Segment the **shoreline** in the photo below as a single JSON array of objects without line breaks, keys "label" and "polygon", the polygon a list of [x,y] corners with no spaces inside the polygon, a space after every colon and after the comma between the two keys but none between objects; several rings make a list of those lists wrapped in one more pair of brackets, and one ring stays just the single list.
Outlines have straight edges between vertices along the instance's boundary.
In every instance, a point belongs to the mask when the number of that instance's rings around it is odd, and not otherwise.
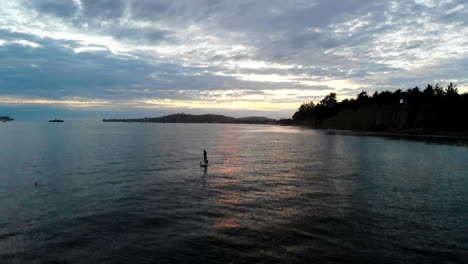
[{"label": "shoreline", "polygon": [[317,128],[311,125],[307,124],[289,124],[285,126],[291,126],[307,128],[321,130],[328,134],[346,135],[357,136],[364,136],[383,137],[394,138],[409,139],[425,141],[436,141],[442,143],[451,143],[449,144],[458,143],[464,146],[468,146],[468,132],[462,131],[455,132],[431,131],[420,130],[416,129],[400,130],[392,130],[374,131],[341,129],[325,128]]},{"label": "shoreline", "polygon": [[414,131],[410,130],[394,131],[368,131],[352,130],[330,129],[320,129],[329,133],[333,133],[345,135],[356,135],[375,136],[398,137],[410,138],[433,139],[447,139],[460,140],[464,140],[468,141],[468,133],[452,132],[437,132],[429,133],[426,131]]}]

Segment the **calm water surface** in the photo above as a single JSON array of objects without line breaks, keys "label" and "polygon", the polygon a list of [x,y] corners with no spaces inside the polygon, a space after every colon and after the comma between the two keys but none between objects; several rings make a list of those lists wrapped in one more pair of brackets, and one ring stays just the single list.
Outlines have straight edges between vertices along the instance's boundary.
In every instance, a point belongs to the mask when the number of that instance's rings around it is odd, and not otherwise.
[{"label": "calm water surface", "polygon": [[[0,124],[0,263],[314,263],[467,263],[468,249],[468,148],[464,147],[371,137],[332,135],[319,131],[277,126],[204,124],[140,124],[85,122],[45,123],[10,122]],[[207,150],[211,166],[204,170],[198,165],[203,149]]]}]

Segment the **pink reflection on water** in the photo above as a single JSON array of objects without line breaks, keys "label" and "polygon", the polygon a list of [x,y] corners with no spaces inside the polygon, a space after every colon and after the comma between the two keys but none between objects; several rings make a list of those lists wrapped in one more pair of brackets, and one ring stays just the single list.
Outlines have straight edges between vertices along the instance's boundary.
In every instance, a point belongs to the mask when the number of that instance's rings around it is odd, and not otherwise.
[{"label": "pink reflection on water", "polygon": [[223,194],[222,193],[219,197],[221,198],[216,200],[216,205],[221,206],[236,208],[238,204],[240,204],[239,196],[235,193],[231,192]]},{"label": "pink reflection on water", "polygon": [[236,228],[240,227],[239,220],[240,219],[232,218],[223,218],[214,223],[216,227],[227,228]]},{"label": "pink reflection on water", "polygon": [[241,202],[239,193],[226,190],[227,187],[234,186],[239,183],[239,174],[242,169],[239,154],[239,135],[236,127],[226,126],[226,131],[221,134],[219,147],[217,150],[218,153],[222,153],[222,159],[218,160],[218,165],[212,173],[220,176],[212,180],[212,182],[220,192],[214,199],[214,201],[219,210],[228,213],[226,217],[218,219],[214,224],[215,227],[220,228],[237,228],[241,226],[240,219],[230,210],[237,208]]}]

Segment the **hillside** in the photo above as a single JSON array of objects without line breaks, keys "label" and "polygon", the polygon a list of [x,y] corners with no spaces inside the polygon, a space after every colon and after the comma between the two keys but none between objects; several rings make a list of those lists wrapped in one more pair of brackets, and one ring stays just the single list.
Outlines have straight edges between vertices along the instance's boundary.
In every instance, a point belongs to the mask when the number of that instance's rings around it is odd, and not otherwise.
[{"label": "hillside", "polygon": [[147,117],[143,118],[131,119],[103,119],[103,122],[130,122],[153,123],[236,123],[259,124],[263,124],[272,123],[276,122],[276,120],[263,117],[249,117],[237,118],[220,115],[207,114],[201,115],[195,115],[180,113],[178,114],[168,115],[166,116],[149,118]]}]

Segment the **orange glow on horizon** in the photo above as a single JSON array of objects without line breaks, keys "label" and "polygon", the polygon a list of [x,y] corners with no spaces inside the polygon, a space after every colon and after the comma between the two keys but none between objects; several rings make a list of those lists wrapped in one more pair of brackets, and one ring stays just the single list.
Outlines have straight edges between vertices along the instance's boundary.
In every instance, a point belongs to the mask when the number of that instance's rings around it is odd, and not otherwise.
[{"label": "orange glow on horizon", "polygon": [[285,103],[281,102],[277,103],[277,102],[248,101],[232,101],[227,102],[219,101],[214,102],[206,101],[185,101],[169,100],[165,99],[163,100],[148,100],[143,102],[149,106],[141,106],[144,108],[148,107],[153,108],[151,105],[158,107],[171,108],[190,108],[197,109],[197,108],[228,109],[258,110],[271,111],[280,110],[297,109],[300,103],[296,102],[289,102]]},{"label": "orange glow on horizon", "polygon": [[0,104],[15,104],[58,105],[63,105],[72,108],[93,108],[107,110],[117,110],[146,109],[169,108],[207,109],[221,109],[244,110],[250,110],[273,111],[297,109],[301,103],[295,102],[281,102],[243,101],[242,100],[236,101],[223,100],[216,101],[204,100],[194,101],[188,101],[164,99],[144,100],[128,100],[130,101],[118,100],[114,101],[110,100],[84,99],[60,100],[38,99],[29,99],[5,97],[0,97]]}]

